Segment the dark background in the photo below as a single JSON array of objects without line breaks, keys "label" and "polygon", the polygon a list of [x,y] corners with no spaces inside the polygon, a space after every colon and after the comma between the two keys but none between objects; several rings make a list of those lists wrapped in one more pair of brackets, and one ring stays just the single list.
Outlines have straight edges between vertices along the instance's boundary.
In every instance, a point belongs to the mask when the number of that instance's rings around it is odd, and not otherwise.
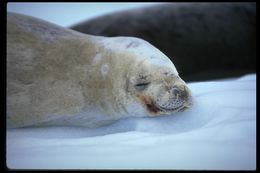
[{"label": "dark background", "polygon": [[114,13],[85,21],[71,27],[73,29],[88,34],[106,36],[132,36],[142,38],[157,47],[171,59],[175,65],[181,77],[186,81],[199,81],[242,76],[249,73],[256,73],[256,3],[170,3],[166,4]]}]

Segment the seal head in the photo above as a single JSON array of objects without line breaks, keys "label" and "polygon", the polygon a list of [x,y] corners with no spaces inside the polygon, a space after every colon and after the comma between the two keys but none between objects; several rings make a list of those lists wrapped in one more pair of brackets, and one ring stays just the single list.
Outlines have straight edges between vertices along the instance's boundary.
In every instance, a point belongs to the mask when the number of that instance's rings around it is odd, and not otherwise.
[{"label": "seal head", "polygon": [[149,113],[151,115],[167,114],[171,114],[175,112],[182,111],[191,106],[192,101],[191,97],[191,93],[186,84],[179,76],[173,64],[168,62],[162,63],[157,62],[162,60],[155,59],[150,59],[150,61],[144,61],[140,70],[135,72],[135,75],[132,74],[133,78],[129,87],[131,91],[138,101],[142,103],[142,104]]},{"label": "seal head", "polygon": [[160,115],[171,114],[175,112],[182,111],[191,106],[192,102],[191,92],[188,88],[186,84],[180,77],[174,65],[168,57],[155,47],[149,43],[144,40],[138,38],[130,37],[117,37],[108,39],[110,43],[113,42],[111,49],[116,48],[117,53],[121,51],[124,52],[124,57],[130,57],[131,61],[126,69],[128,72],[126,79],[126,92],[130,94],[137,103],[141,104],[147,113],[152,116],[156,115]]}]

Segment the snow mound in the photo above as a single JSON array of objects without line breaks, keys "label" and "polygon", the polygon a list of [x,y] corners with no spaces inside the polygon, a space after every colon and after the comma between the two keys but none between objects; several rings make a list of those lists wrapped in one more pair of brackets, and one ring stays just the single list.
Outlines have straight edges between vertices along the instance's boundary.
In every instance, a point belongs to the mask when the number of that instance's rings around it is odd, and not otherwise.
[{"label": "snow mound", "polygon": [[193,106],[188,110],[170,116],[166,116],[150,118],[130,118],[122,119],[108,126],[91,129],[80,127],[56,127],[34,128],[8,129],[7,132],[6,151],[7,165],[9,168],[22,169],[154,169],[209,170],[252,170],[256,169],[256,74],[251,74],[235,79],[189,83],[188,86],[191,90],[194,98]]}]

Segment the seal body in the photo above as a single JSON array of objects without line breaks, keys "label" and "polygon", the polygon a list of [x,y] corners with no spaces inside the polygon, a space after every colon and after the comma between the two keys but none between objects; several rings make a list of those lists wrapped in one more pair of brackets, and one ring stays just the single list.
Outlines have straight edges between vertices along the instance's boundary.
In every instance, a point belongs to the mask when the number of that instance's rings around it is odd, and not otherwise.
[{"label": "seal body", "polygon": [[102,37],[83,34],[46,22],[42,20],[20,14],[8,13],[7,20],[7,127],[12,128],[17,127],[51,125],[68,125],[78,126],[95,127],[109,123],[123,117],[136,116],[153,116],[171,114],[178,111],[183,110],[191,105],[191,94],[185,83],[179,76],[174,64],[161,52],[146,41],[132,37]]}]

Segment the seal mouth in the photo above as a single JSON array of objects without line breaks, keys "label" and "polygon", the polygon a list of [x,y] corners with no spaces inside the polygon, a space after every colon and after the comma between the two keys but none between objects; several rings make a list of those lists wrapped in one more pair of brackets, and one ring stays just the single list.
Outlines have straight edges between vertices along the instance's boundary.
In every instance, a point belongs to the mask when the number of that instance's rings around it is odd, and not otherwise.
[{"label": "seal mouth", "polygon": [[189,99],[190,100],[186,102],[184,101],[183,101],[180,103],[175,106],[177,107],[168,107],[162,106],[159,104],[155,102],[153,102],[155,107],[157,107],[160,111],[165,112],[170,112],[168,113],[175,112],[182,112],[190,107],[191,107],[192,103],[193,102]]},{"label": "seal mouth", "polygon": [[154,105],[162,111],[167,112],[169,112],[183,110],[185,109],[185,106],[181,105],[174,108],[166,108],[156,105]]},{"label": "seal mouth", "polygon": [[159,113],[160,112],[168,113],[177,112],[181,112],[185,110],[190,107],[190,104],[188,104],[184,103],[176,107],[172,108],[166,108],[161,106],[157,104],[149,97],[143,96],[141,96],[139,97],[141,101],[146,107],[146,108],[150,113],[155,115]]},{"label": "seal mouth", "polygon": [[159,112],[169,113],[178,112],[182,112],[190,107],[184,104],[181,105],[173,108],[165,108],[153,103],[151,104],[146,104],[147,107],[150,112],[158,113]]},{"label": "seal mouth", "polygon": [[[175,112],[182,112],[190,107],[191,107],[192,103],[191,97],[189,97],[185,100],[174,100],[172,101],[176,103],[175,105],[172,103],[165,103],[167,104],[163,103],[161,106],[158,102],[154,102],[155,107],[156,107],[161,110],[159,111],[166,112],[170,112],[168,113]],[[169,104],[172,106],[167,106]]]}]

